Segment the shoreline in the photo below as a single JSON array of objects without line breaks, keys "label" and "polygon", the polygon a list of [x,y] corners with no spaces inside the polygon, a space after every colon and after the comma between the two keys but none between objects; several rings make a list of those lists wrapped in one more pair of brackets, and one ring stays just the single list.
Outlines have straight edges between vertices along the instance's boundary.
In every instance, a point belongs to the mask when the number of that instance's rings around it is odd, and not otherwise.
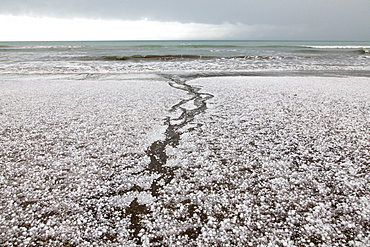
[{"label": "shoreline", "polygon": [[207,71],[195,70],[182,71],[182,70],[167,71],[161,72],[153,71],[133,72],[135,71],[119,72],[77,72],[73,73],[69,72],[61,73],[56,72],[34,73],[0,73],[0,77],[6,77],[10,78],[15,77],[28,77],[42,77],[58,79],[68,79],[68,78],[80,80],[89,79],[89,76],[100,76],[102,80],[104,76],[111,80],[118,79],[146,79],[152,77],[156,79],[163,75],[180,75],[186,78],[192,79],[204,77],[231,77],[233,76],[238,77],[242,76],[275,77],[287,76],[310,77],[312,76],[317,77],[370,77],[370,70],[365,69],[357,70],[287,70],[273,69],[269,70],[264,69],[260,70],[232,70],[228,71],[222,70]]}]

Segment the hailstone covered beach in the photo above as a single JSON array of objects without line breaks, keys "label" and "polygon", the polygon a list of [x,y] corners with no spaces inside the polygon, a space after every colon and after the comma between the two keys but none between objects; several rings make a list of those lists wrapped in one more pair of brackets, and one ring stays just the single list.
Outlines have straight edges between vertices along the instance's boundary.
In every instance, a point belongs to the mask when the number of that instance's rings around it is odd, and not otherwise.
[{"label": "hailstone covered beach", "polygon": [[72,75],[2,75],[0,85],[0,245],[5,246],[365,246],[370,245],[370,81],[368,77],[256,76],[190,78],[172,75],[139,74],[127,75],[76,74]]}]

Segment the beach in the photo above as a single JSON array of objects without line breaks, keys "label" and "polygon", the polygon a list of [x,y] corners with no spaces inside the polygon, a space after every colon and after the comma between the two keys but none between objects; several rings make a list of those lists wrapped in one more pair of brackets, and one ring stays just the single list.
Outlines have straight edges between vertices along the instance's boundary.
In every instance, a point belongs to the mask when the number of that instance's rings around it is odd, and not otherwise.
[{"label": "beach", "polygon": [[0,75],[0,158],[1,172],[0,245],[6,246],[370,246],[370,179],[369,175],[370,145],[370,77],[342,76],[207,76],[181,77],[181,74],[132,73],[122,74],[66,74]]}]

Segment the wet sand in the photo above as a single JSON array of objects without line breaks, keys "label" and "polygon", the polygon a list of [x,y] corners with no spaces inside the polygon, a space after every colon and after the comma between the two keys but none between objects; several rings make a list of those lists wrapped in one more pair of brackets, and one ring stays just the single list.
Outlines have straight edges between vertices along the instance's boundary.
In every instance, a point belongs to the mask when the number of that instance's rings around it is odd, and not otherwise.
[{"label": "wet sand", "polygon": [[203,78],[187,81],[177,77],[135,76],[121,78],[107,77],[55,78],[38,76],[3,78],[0,82],[1,174],[0,243],[6,246],[58,245],[145,246],[252,246],[261,245],[304,246],[310,244],[328,246],[342,245],[357,246],[369,246],[370,192],[369,162],[370,158],[370,78],[342,77],[218,77]]}]

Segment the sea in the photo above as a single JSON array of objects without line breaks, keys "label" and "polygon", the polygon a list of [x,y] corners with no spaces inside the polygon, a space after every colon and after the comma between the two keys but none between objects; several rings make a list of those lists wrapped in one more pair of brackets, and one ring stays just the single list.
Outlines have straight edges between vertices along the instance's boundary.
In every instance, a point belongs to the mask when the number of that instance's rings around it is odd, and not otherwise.
[{"label": "sea", "polygon": [[53,74],[90,73],[135,73],[180,72],[200,72],[206,74],[227,74],[234,75],[255,72],[282,72],[293,71],[300,73],[312,73],[316,74],[337,73],[365,76],[370,76],[370,42],[318,41],[203,41],[178,40],[180,41],[91,41],[47,42],[0,42],[0,74]]}]

